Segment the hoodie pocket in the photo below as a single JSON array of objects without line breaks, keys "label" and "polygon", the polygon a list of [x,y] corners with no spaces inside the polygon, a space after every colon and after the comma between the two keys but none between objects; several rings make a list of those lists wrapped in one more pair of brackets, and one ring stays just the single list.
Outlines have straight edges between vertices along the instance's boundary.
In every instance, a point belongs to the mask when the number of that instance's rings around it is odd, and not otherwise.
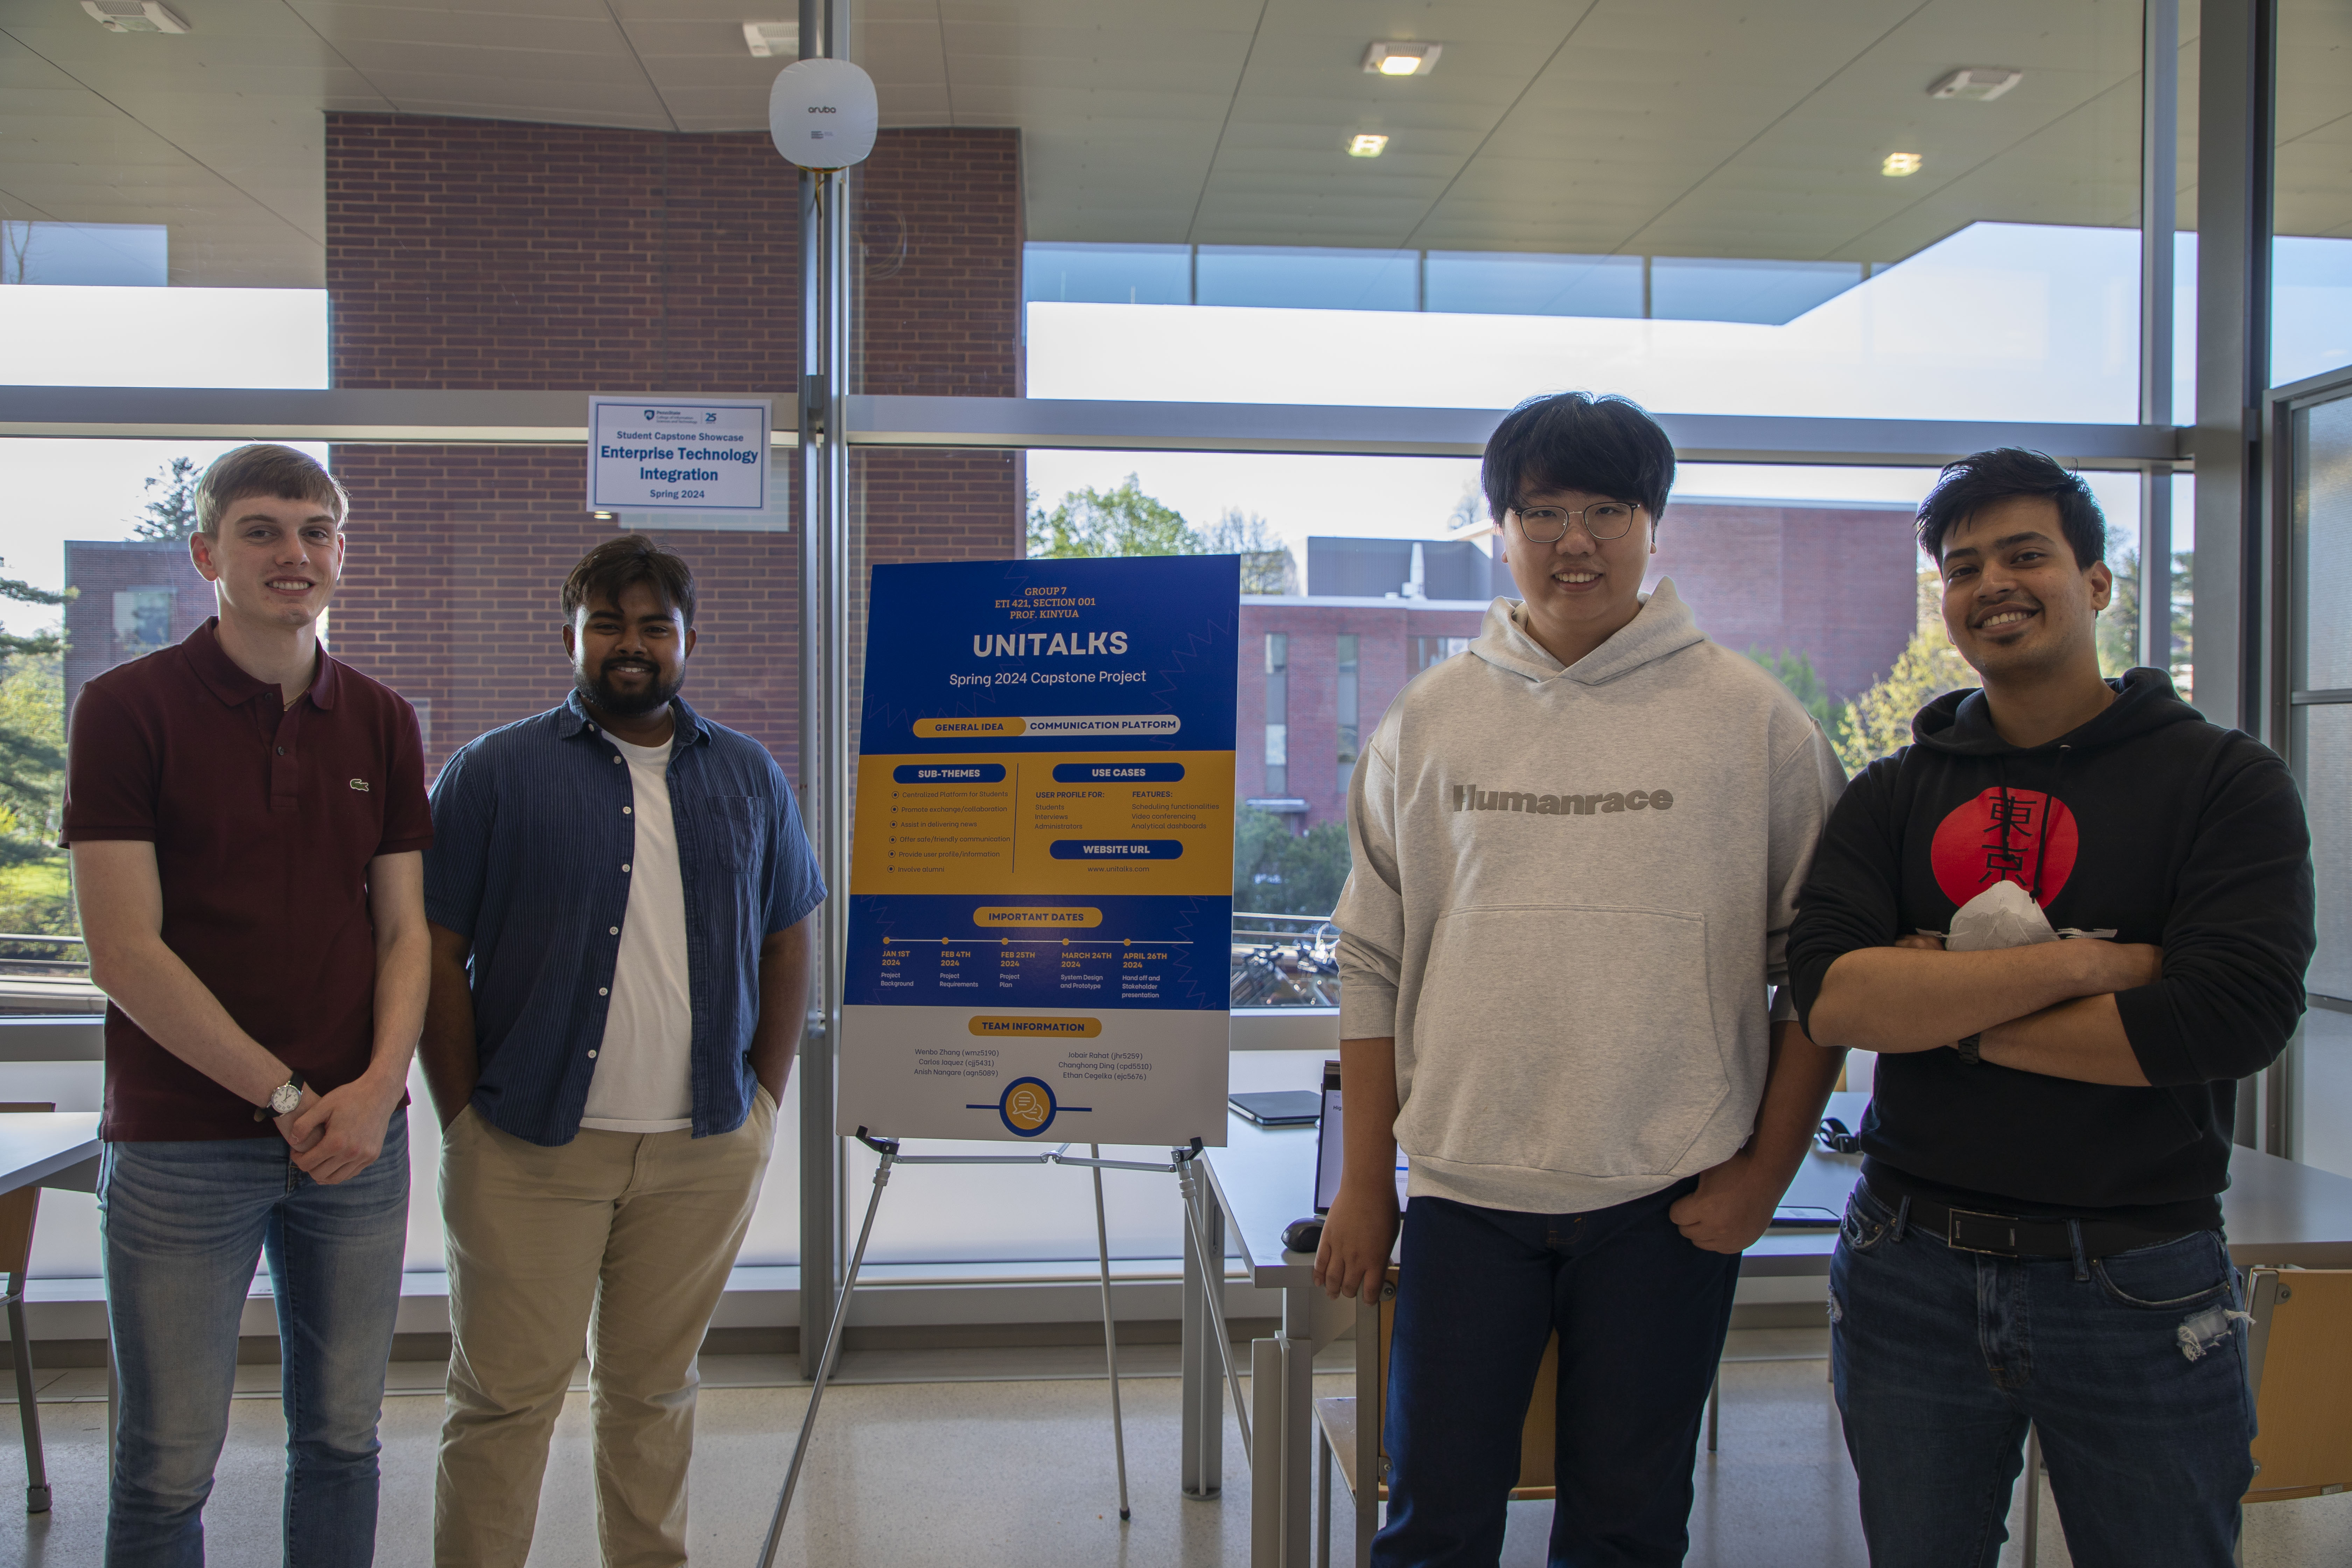
[{"label": "hoodie pocket", "polygon": [[1465,1164],[1502,1164],[1601,1178],[1674,1173],[1732,1090],[1711,1000],[1706,921],[1700,917],[1625,908],[1524,906],[1459,909],[1439,918],[1433,934],[1413,1018],[1412,1089],[1399,1129],[1409,1152]]}]

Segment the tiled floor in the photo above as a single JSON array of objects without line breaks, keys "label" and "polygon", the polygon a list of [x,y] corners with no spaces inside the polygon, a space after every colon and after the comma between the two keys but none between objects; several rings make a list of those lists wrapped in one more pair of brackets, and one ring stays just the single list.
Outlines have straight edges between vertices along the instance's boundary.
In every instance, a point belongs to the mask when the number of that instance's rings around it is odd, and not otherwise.
[{"label": "tiled floor", "polygon": [[[1169,1346],[1131,1350],[1122,1370],[1134,1522],[1118,1525],[1106,1395],[1091,1352],[908,1352],[857,1358],[828,1399],[779,1563],[864,1568],[1021,1568],[1073,1563],[1135,1568],[1207,1568],[1247,1563],[1248,1485],[1237,1434],[1228,1423],[1226,1492],[1221,1501],[1188,1504],[1177,1495],[1177,1385]],[[1859,1568],[1865,1561],[1854,1520],[1852,1485],[1813,1334],[1738,1335],[1725,1373],[1721,1454],[1700,1458],[1690,1563],[1709,1568]],[[695,1563],[751,1568],[806,1397],[782,1358],[730,1357],[708,1362],[692,1479]],[[0,1524],[0,1563],[79,1568],[100,1562],[102,1385],[93,1373],[65,1373],[47,1379],[42,1403],[57,1502],[50,1516]],[[249,1367],[207,1518],[213,1568],[275,1568],[283,1427],[274,1398],[274,1368]],[[394,1568],[428,1563],[433,1453],[440,1415],[436,1367],[396,1366],[383,1421],[385,1477],[377,1563]],[[595,1563],[584,1395],[574,1394],[561,1420],[541,1510],[532,1568],[585,1568]],[[2249,1568],[2331,1568],[2352,1562],[2352,1495],[2259,1507],[2248,1515]],[[1549,1504],[1513,1504],[1507,1564],[1532,1568],[1542,1563]],[[2069,1563],[2053,1510],[2045,1508],[2042,1564]],[[1345,1498],[1335,1511],[1334,1560],[1352,1561]],[[1349,1380],[1337,1373],[1320,1378],[1324,1392],[1346,1393]],[[0,1468],[13,1494],[13,1453]]]}]

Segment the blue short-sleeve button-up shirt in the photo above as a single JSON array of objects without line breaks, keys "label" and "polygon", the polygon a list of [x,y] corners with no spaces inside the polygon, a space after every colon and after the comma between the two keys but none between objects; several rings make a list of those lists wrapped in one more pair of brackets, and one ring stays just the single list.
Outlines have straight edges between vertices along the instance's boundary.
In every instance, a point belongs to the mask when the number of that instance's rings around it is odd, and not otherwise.
[{"label": "blue short-sleeve button-up shirt", "polygon": [[[448,760],[431,794],[436,840],[425,862],[427,918],[472,942],[471,984],[480,1076],[471,1104],[496,1127],[541,1145],[563,1145],[576,1136],[604,1026],[625,921],[635,842],[631,772],[575,693],[562,706],[478,736]],[[764,937],[797,925],[826,895],[789,784],[770,752],[751,738],[699,717],[677,700],[667,783],[686,902],[694,1136],[732,1131],[748,1115],[755,1085],[747,1052],[759,1017],[759,955]]]}]

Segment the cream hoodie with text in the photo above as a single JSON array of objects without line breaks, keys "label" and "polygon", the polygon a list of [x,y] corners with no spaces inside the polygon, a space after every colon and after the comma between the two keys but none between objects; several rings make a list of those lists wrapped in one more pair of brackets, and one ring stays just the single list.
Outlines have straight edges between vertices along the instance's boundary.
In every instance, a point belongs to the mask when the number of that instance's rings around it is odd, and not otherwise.
[{"label": "cream hoodie with text", "polygon": [[1659,583],[1628,626],[1566,669],[1523,630],[1517,600],[1496,599],[1472,647],[1410,682],[1381,720],[1352,779],[1349,817],[1354,868],[1338,906],[1343,1038],[1394,1037],[1401,1111],[1395,1131],[1412,1164],[1409,1193],[1542,1214],[1586,1211],[1637,1199],[1725,1160],[1750,1133],[1768,1071],[1769,986],[1783,981],[1783,943],[1816,839],[1844,780],[1832,748],[1809,713],[1765,668],[1706,639],[1668,581]]}]

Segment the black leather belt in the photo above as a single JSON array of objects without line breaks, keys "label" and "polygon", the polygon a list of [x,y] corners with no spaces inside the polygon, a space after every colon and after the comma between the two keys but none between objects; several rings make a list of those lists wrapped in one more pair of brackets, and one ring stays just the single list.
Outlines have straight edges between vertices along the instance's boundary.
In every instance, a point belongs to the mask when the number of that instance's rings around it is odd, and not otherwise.
[{"label": "black leather belt", "polygon": [[[1940,1237],[1954,1249],[2004,1257],[2071,1258],[2074,1254],[2074,1229],[2079,1226],[2084,1258],[2093,1259],[2168,1242],[2190,1232],[2157,1232],[2113,1221],[2067,1222],[1955,1208],[1916,1195],[1910,1198],[1906,1225]],[[1902,1201],[1873,1190],[1873,1196],[1891,1212],[1900,1212]]]}]

